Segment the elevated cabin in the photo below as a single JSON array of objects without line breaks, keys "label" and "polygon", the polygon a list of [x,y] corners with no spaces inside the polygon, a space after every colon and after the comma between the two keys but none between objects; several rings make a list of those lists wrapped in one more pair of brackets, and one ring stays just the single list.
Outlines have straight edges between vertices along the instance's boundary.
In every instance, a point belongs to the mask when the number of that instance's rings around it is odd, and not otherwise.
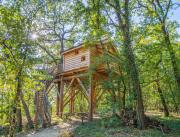
[{"label": "elevated cabin", "polygon": [[84,45],[80,45],[78,46],[65,51],[62,53],[63,57],[63,72],[72,71],[74,71],[78,69],[88,68],[88,67],[90,64],[90,48],[86,48],[82,46]]},{"label": "elevated cabin", "polygon": [[[59,115],[62,117],[64,107],[68,104],[70,105],[70,113],[74,113],[74,104],[75,98],[79,93],[80,92],[83,94],[86,99],[88,103],[89,116],[89,120],[92,120],[93,116],[93,112],[95,111],[95,107],[104,92],[100,91],[102,92],[97,93],[96,88],[98,84],[98,82],[97,81],[101,79],[108,78],[107,68],[106,61],[104,61],[104,55],[108,55],[112,57],[116,57],[113,55],[116,55],[117,51],[116,47],[110,42],[108,41],[104,41],[102,42],[98,42],[91,44],[82,44],[64,51],[61,54],[63,58],[63,64],[60,64],[59,70],[55,77],[54,82],[58,84],[58,88],[57,101],[57,115]],[[115,67],[112,60],[108,66],[109,67]],[[88,73],[90,71],[93,73]]]},{"label": "elevated cabin", "polygon": [[60,64],[60,67],[58,72],[57,75],[72,75],[75,73],[83,72],[88,70],[91,66],[97,70],[95,71],[105,71],[105,66],[103,62],[103,56],[107,54],[114,55],[117,53],[117,50],[115,46],[110,42],[105,41],[102,43],[90,44],[84,45],[86,44],[81,44],[75,47],[73,47],[61,53],[61,54],[63,58],[63,64]]}]

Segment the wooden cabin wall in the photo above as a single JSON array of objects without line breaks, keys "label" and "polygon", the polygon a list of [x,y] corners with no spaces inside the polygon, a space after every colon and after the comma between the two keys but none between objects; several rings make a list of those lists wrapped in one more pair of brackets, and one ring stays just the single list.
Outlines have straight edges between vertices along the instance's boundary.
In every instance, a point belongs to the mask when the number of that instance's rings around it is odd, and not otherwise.
[{"label": "wooden cabin wall", "polygon": [[[90,58],[89,55],[90,53],[88,48],[79,48],[81,49],[76,49],[67,53],[66,53],[63,55],[64,59],[63,71],[66,72],[64,71],[69,71],[75,69],[81,68],[84,67],[88,67],[89,65]],[[83,61],[81,61],[82,56],[85,56],[85,60]],[[75,53],[76,50],[78,50],[78,54]]]},{"label": "wooden cabin wall", "polygon": [[[103,69],[104,69],[106,65],[104,63],[102,59],[105,57],[103,57],[103,53],[102,46],[99,44],[95,44],[97,45],[92,45],[88,47],[81,47],[76,49],[76,48],[72,50],[65,53],[64,53],[63,57],[64,59],[63,70],[64,72],[85,67],[89,67],[89,65],[96,67],[96,70]],[[103,45],[106,50],[107,51],[111,54],[115,53],[116,52],[113,47],[114,46],[110,46],[109,43]],[[81,61],[81,59],[84,55],[85,56],[85,60],[83,61]],[[74,53],[77,51],[78,51],[78,54]]]}]

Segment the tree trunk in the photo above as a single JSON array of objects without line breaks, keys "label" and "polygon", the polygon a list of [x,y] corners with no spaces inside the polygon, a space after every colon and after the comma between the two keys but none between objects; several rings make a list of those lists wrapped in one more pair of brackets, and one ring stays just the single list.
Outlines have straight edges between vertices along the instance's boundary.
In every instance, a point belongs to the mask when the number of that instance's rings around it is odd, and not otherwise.
[{"label": "tree trunk", "polygon": [[134,54],[133,54],[131,46],[129,42],[128,37],[125,37],[125,52],[127,56],[129,66],[130,70],[130,74],[132,82],[133,90],[135,94],[135,100],[136,102],[137,100],[136,105],[137,114],[139,122],[140,125],[139,125],[141,129],[144,129],[145,128],[144,117],[144,109],[142,97],[142,93],[139,79],[139,73],[136,65],[135,62]]},{"label": "tree trunk", "polygon": [[130,23],[129,6],[129,0],[124,0],[124,14],[123,19],[124,17],[124,24],[122,20],[122,15],[120,15],[120,12],[121,8],[118,0],[115,0],[115,3],[117,8],[116,12],[119,22],[119,28],[123,35],[124,50],[126,58],[128,63],[130,76],[132,81],[133,90],[136,96],[135,98],[136,104],[136,109],[138,120],[140,130],[145,128],[144,115],[144,109],[142,97],[142,93],[140,83],[139,76],[139,72],[136,64],[135,61],[134,52],[133,54],[130,32]]},{"label": "tree trunk", "polygon": [[17,131],[20,131],[18,132],[22,131],[22,119],[21,108],[17,108],[16,115],[17,119],[17,123],[16,128],[17,126]]},{"label": "tree trunk", "polygon": [[30,115],[29,109],[25,101],[24,100],[22,93],[21,94],[21,100],[24,110],[26,114],[26,117],[28,122],[29,128],[34,128],[33,122]]},{"label": "tree trunk", "polygon": [[[61,42],[61,47],[60,52],[63,52],[64,50],[64,36],[62,36],[61,39],[60,44]],[[60,63],[63,64],[63,56],[61,56],[61,58]]]},{"label": "tree trunk", "polygon": [[[108,89],[110,93],[111,91],[112,105],[112,112],[114,116],[116,113],[116,105],[117,103],[115,89],[114,90],[115,86],[114,88],[113,83],[111,83],[110,86],[111,87],[107,87],[110,89]],[[110,63],[108,60],[106,63],[107,67],[108,77],[109,80],[107,81],[110,82],[114,81],[112,79],[111,69],[110,67]]]},{"label": "tree trunk", "polygon": [[38,90],[35,94],[34,100],[35,110],[35,114],[34,119],[35,129],[39,128],[38,127],[38,123],[39,113],[39,92]]},{"label": "tree trunk", "polygon": [[50,108],[51,108],[48,100],[47,93],[44,89],[42,92],[43,92],[43,103],[44,113],[46,120],[46,121],[49,126],[51,125],[51,121]]},{"label": "tree trunk", "polygon": [[17,82],[17,90],[15,99],[15,103],[16,115],[17,119],[16,126],[18,131],[22,131],[22,119],[21,108],[20,99],[22,87],[21,75],[21,71],[19,71],[17,77],[16,76]]},{"label": "tree trunk", "polygon": [[117,87],[118,91],[118,95],[117,93],[118,99],[117,99],[119,106],[119,112],[123,111],[121,110],[124,109],[123,105],[124,107],[123,101],[124,103],[123,99],[123,95],[121,95],[120,81],[118,81],[118,89]]},{"label": "tree trunk", "polygon": [[173,91],[172,90],[171,84],[169,82],[169,86],[172,97],[174,104],[173,102],[174,108],[175,110],[178,115],[179,109],[178,104],[177,104],[175,96]]},{"label": "tree trunk", "polygon": [[164,24],[162,26],[162,30],[164,35],[165,43],[170,55],[171,62],[173,69],[174,76],[177,84],[178,90],[179,92],[180,90],[180,72],[178,68],[178,63],[177,65],[175,54],[173,50],[173,47],[172,47],[170,39],[169,34]]},{"label": "tree trunk", "polygon": [[[122,75],[122,80],[123,88],[122,101],[122,109],[126,110],[125,109],[125,106],[126,104],[125,105],[126,101],[125,103],[126,99],[126,88],[127,90],[126,86],[125,81],[123,76]],[[123,75],[122,73],[120,74]]]},{"label": "tree trunk", "polygon": [[111,91],[112,93],[112,111],[114,116],[116,113],[116,106],[117,102],[116,99],[116,94],[114,89],[113,87]]},{"label": "tree trunk", "polygon": [[123,91],[122,100],[122,109],[125,109],[125,103],[126,97],[125,99],[126,93],[126,89],[124,87]]},{"label": "tree trunk", "polygon": [[38,110],[39,108],[39,112],[42,122],[42,127],[45,128],[47,127],[47,123],[45,115],[44,104],[44,98],[43,91],[39,91],[39,106]]},{"label": "tree trunk", "polygon": [[36,130],[38,126],[38,119],[41,119],[42,123],[41,123],[43,128],[46,128],[48,123],[49,127],[51,124],[51,120],[50,115],[48,111],[48,104],[47,99],[45,93],[45,91],[37,91],[35,94],[35,114],[34,121]]},{"label": "tree trunk", "polygon": [[156,81],[157,89],[158,92],[163,106],[164,110],[164,114],[165,116],[169,116],[169,112],[168,107],[165,100],[164,95],[163,96],[162,90],[160,86],[159,81]]}]

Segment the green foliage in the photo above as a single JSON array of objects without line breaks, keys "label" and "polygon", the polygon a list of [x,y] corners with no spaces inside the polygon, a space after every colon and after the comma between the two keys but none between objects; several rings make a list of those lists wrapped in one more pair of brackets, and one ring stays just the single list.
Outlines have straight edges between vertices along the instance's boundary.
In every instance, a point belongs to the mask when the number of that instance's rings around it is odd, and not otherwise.
[{"label": "green foliage", "polygon": [[[172,130],[170,133],[166,134],[164,134],[160,131],[156,129],[139,130],[134,128],[120,126],[114,127],[114,126],[112,127],[110,126],[107,128],[101,126],[101,120],[95,121],[91,123],[86,123],[83,125],[78,126],[75,130],[75,136],[82,137],[100,137],[102,136],[107,137],[124,136],[144,137],[178,137],[180,133],[179,132],[180,127],[177,126],[180,122],[178,117],[172,117],[168,118],[161,116],[154,116],[152,117],[162,121],[165,125],[169,125],[169,126]],[[98,135],[100,136],[95,136]]]},{"label": "green foliage", "polygon": [[87,123],[86,123],[77,127],[74,132],[75,134],[75,136],[82,137],[101,137],[105,136],[105,129],[100,126],[100,121],[93,121],[95,122]]},{"label": "green foliage", "polygon": [[114,115],[110,117],[102,117],[101,122],[102,127],[109,128],[114,128],[112,127],[116,128],[122,126],[122,122],[120,118],[118,116]]}]

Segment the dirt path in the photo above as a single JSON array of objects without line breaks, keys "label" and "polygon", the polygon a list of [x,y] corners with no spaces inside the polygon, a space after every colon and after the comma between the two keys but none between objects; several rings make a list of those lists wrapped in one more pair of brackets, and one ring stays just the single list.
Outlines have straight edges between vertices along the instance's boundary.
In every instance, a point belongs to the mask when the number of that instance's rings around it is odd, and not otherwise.
[{"label": "dirt path", "polygon": [[59,128],[57,126],[53,126],[53,127],[41,130],[42,131],[33,132],[26,135],[23,136],[25,137],[58,137],[59,133]]},{"label": "dirt path", "polygon": [[80,121],[78,120],[74,120],[66,123],[60,123],[57,125],[44,129],[39,130],[37,131],[33,131],[27,134],[21,134],[15,136],[17,137],[56,137],[60,136],[60,134],[67,130],[70,130],[71,131],[80,124]]}]

